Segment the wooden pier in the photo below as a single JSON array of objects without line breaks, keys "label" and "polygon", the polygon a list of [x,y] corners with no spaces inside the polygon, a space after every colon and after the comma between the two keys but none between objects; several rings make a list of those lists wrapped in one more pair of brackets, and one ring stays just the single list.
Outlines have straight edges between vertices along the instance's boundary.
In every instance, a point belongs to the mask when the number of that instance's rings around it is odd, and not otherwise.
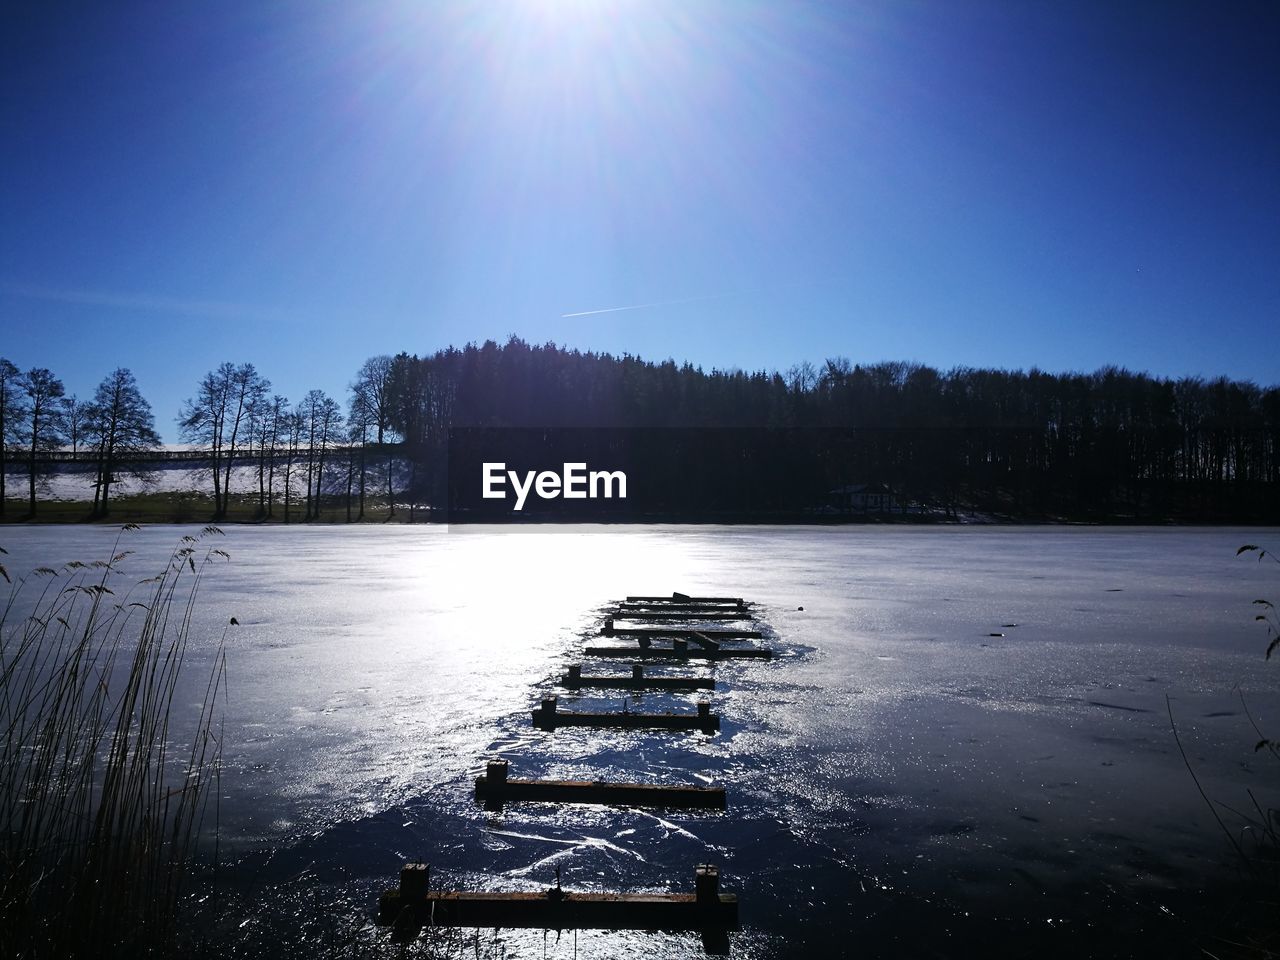
[{"label": "wooden pier", "polygon": [[644,690],[687,691],[715,688],[715,678],[685,677],[661,677],[645,676],[643,665],[633,664],[631,676],[582,676],[580,664],[569,665],[567,674],[561,681],[562,686],[574,690],[586,688]]},{"label": "wooden pier", "polygon": [[689,649],[688,641],[676,639],[670,648],[653,646],[643,646],[639,649],[618,646],[596,647],[585,647],[582,654],[591,657],[608,657],[642,659],[669,659],[680,660],[697,659],[716,660],[739,659],[771,659],[774,652],[767,648],[752,647],[729,649],[715,648]]},{"label": "wooden pier", "polygon": [[[718,866],[696,865],[693,893],[576,892],[561,889],[559,867],[555,870],[555,887],[538,891],[481,892],[431,889],[431,868],[423,863],[404,864],[398,889],[385,891],[379,901],[378,923],[392,927],[392,940],[406,945],[428,927],[485,927],[500,928],[579,930],[697,931],[708,954],[729,954],[728,932],[740,929],[738,897],[721,893]],[[631,595],[611,605],[600,634],[635,643],[584,647],[584,656],[633,660],[708,661],[773,658],[774,651],[763,645],[733,642],[764,640],[761,630],[734,628],[757,625],[753,605],[736,596],[695,596],[674,592],[669,596]],[[475,800],[488,811],[499,812],[514,802],[572,803],[630,807],[719,811],[728,808],[724,786],[650,784],[627,782],[509,779],[509,761],[494,757],[475,781]],[[706,700],[698,701],[696,713],[646,713],[627,710],[608,712],[559,711],[556,696],[545,696],[531,716],[533,727],[550,732],[567,726],[701,732],[710,736],[721,729],[721,720]],[[571,690],[695,691],[715,689],[715,677],[646,675],[643,663],[632,663],[630,676],[583,676],[581,664],[569,664],[560,685]]]},{"label": "wooden pier", "polygon": [[638,807],[723,810],[727,807],[724,787],[677,786],[591,781],[537,781],[508,779],[508,760],[496,759],[488,762],[485,774],[475,780],[475,799],[489,811],[501,811],[505,803],[521,801],[542,802],[583,803]]},{"label": "wooden pier", "polygon": [[700,612],[754,616],[750,605],[706,604],[679,604],[667,602],[622,601],[614,604],[615,609],[643,612],[672,613],[683,613]]},{"label": "wooden pier", "polygon": [[744,606],[743,598],[737,597],[692,596],[677,592],[673,592],[670,596],[658,596],[628,595],[624,600],[629,603],[653,603],[699,605],[728,605],[740,607]]},{"label": "wooden pier", "polygon": [[698,630],[687,628],[643,627],[615,627],[613,618],[607,618],[601,630],[601,635],[609,637],[663,638],[676,638],[691,639],[701,642],[709,641],[718,642],[727,640],[762,639],[762,632],[754,630],[706,629]]},{"label": "wooden pier", "polygon": [[625,608],[616,608],[612,613],[612,618],[618,620],[644,622],[729,621],[742,621],[754,619],[750,614],[724,612],[720,610],[702,613],[696,612],[676,611],[666,612],[648,609],[642,610],[632,610]]},{"label": "wooden pier", "polygon": [[697,865],[693,894],[642,894],[574,892],[555,887],[539,892],[486,892],[430,890],[430,866],[412,862],[402,868],[399,889],[384,892],[380,898],[378,920],[381,925],[394,925],[403,935],[427,926],[450,926],[570,930],[583,929],[665,931],[701,931],[706,934],[740,929],[737,896],[720,893],[719,868],[713,865]]},{"label": "wooden pier", "polygon": [[663,713],[585,713],[558,711],[556,696],[542,699],[540,708],[532,712],[532,722],[536,728],[549,731],[565,726],[605,727],[636,729],[693,730],[711,734],[720,730],[720,716],[710,712],[710,704],[705,701],[698,702],[696,714]]}]

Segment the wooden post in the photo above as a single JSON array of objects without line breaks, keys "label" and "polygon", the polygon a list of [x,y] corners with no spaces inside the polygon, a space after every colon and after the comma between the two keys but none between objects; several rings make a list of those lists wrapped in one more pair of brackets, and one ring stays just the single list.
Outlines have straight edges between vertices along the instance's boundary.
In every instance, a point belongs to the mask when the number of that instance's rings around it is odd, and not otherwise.
[{"label": "wooden post", "polygon": [[430,865],[425,863],[406,863],[402,868],[400,876],[400,895],[402,903],[406,904],[415,902],[425,897],[429,893]]},{"label": "wooden post", "polygon": [[612,617],[606,619],[601,633],[605,636],[612,636],[614,629],[614,621]]},{"label": "wooden post", "polygon": [[712,919],[721,908],[721,898],[719,892],[719,883],[720,879],[718,867],[708,864],[695,866],[695,910],[704,920],[701,932],[704,949],[709,956],[729,956],[730,946],[727,930],[724,926],[715,923]]},{"label": "wooden post", "polygon": [[557,706],[558,698],[553,696],[551,697],[544,697],[541,702],[541,712],[544,717],[553,718],[557,710]]},{"label": "wooden post", "polygon": [[719,872],[715,867],[699,866],[695,874],[696,894],[646,894],[579,892],[556,887],[539,892],[526,891],[514,892],[434,891],[415,902],[402,903],[399,890],[386,891],[380,899],[379,923],[406,927],[406,939],[427,923],[437,926],[501,927],[531,929],[583,929],[667,931],[682,930],[701,931],[705,944],[713,944],[717,953],[728,952],[727,931],[740,929],[737,896],[718,893]]},{"label": "wooden post", "polygon": [[507,760],[499,758],[489,760],[486,769],[486,781],[488,788],[484,805],[484,809],[491,812],[501,812],[503,807],[505,788],[507,781],[509,765]]},{"label": "wooden post", "polygon": [[697,703],[697,715],[703,725],[702,732],[709,734],[719,729],[719,718],[715,716],[714,721],[710,709],[710,703],[704,700]]},{"label": "wooden post", "polygon": [[581,686],[581,664],[573,664],[568,667],[568,677],[570,686]]},{"label": "wooden post", "polygon": [[632,680],[641,680],[644,676],[644,669],[642,664],[632,664]]},{"label": "wooden post", "polygon": [[717,907],[719,903],[720,876],[718,867],[710,864],[700,864],[695,867],[695,898],[699,907]]}]

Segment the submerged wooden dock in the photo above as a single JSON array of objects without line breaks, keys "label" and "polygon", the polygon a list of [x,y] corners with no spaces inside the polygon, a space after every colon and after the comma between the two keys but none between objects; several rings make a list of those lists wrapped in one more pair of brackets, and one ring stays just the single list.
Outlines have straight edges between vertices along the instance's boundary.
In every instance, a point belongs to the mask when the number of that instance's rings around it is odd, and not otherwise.
[{"label": "submerged wooden dock", "polygon": [[709,690],[714,689],[715,679],[710,677],[658,676],[646,676],[642,665],[633,663],[631,676],[583,676],[581,664],[569,665],[567,673],[560,684],[569,689],[612,689],[676,691]]},{"label": "submerged wooden dock", "polygon": [[632,648],[617,646],[586,647],[583,651],[584,656],[608,658],[657,659],[682,660],[695,659],[717,660],[740,659],[771,659],[774,651],[767,648],[752,647],[728,649],[719,648],[713,649],[706,648],[690,649],[686,640],[675,640],[671,647],[648,646],[639,648]]},{"label": "submerged wooden dock", "polygon": [[673,622],[680,623],[692,621],[709,622],[720,621],[736,622],[754,619],[750,614],[726,612],[718,609],[710,612],[682,611],[677,610],[665,612],[660,610],[649,609],[631,610],[617,607],[611,614],[615,620],[642,622]]},{"label": "submerged wooden dock", "polygon": [[747,604],[684,603],[645,601],[621,601],[613,604],[613,609],[640,612],[651,612],[671,614],[706,613],[723,614],[754,618],[753,605]]},{"label": "submerged wooden dock", "polygon": [[[408,862],[401,871],[399,888],[381,894],[377,922],[392,926],[394,938],[404,944],[426,928],[436,926],[585,930],[698,931],[708,954],[728,954],[728,931],[740,929],[737,896],[720,893],[719,867],[707,864],[695,866],[694,893],[569,892],[560,888],[558,867],[555,887],[536,892],[432,890],[430,866]],[[636,641],[636,645],[586,646],[585,656],[639,660],[689,660],[770,659],[775,652],[767,646],[735,641],[764,641],[763,631],[718,626],[726,621],[755,624],[754,606],[735,596],[695,596],[674,592],[669,596],[632,595],[614,605],[601,627],[602,636]],[[509,761],[501,757],[488,760],[484,774],[475,779],[475,798],[487,811],[498,812],[514,802],[571,803],[718,811],[728,808],[724,786],[564,780],[522,780],[509,778]],[[534,727],[552,732],[564,726],[701,732],[710,735],[720,730],[720,717],[706,700],[698,701],[696,712],[561,712],[557,696],[545,696],[530,716]],[[642,663],[632,663],[630,675],[583,676],[581,664],[570,664],[559,684],[571,690],[599,688],[671,692],[715,689],[715,677],[647,675]],[[645,624],[640,626],[617,626],[615,621]],[[655,640],[670,640],[670,646],[659,646]]]},{"label": "submerged wooden dock", "polygon": [[600,634],[607,637],[664,638],[675,638],[690,639],[700,642],[719,642],[729,640],[762,639],[762,632],[755,630],[712,629],[695,629],[684,627],[673,628],[659,627],[615,627],[613,618],[607,618]]},{"label": "submerged wooden dock", "polygon": [[713,865],[696,866],[693,894],[611,893],[564,891],[558,886],[539,892],[487,892],[431,890],[430,869],[427,864],[409,863],[402,868],[399,889],[382,893],[379,904],[378,922],[405,931],[431,926],[495,927],[549,929],[591,929],[713,932],[740,929],[737,896],[720,892],[719,868]]},{"label": "submerged wooden dock", "polygon": [[724,605],[740,607],[745,606],[743,598],[735,597],[692,596],[677,592],[673,592],[670,596],[658,596],[628,595],[624,600],[629,603],[650,603],[696,605]]},{"label": "submerged wooden dock", "polygon": [[695,730],[710,734],[720,731],[720,716],[710,712],[710,704],[705,701],[699,701],[696,714],[615,712],[611,713],[591,713],[558,711],[556,696],[542,699],[539,709],[532,712],[533,725],[540,730],[553,731],[560,727],[571,726],[604,728],[609,727],[633,729]]},{"label": "submerged wooden dock", "polygon": [[521,801],[544,802],[580,803],[659,808],[702,809],[724,810],[727,804],[724,788],[681,785],[660,785],[591,781],[540,781],[508,779],[508,760],[497,759],[489,761],[485,774],[477,778],[475,784],[475,798],[487,811],[501,811],[506,803]]}]

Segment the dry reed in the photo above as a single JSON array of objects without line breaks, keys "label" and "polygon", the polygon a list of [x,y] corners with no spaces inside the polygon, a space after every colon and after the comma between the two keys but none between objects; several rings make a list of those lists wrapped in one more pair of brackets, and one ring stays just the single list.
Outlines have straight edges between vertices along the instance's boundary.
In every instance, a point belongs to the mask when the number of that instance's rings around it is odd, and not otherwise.
[{"label": "dry reed", "polygon": [[119,595],[114,592],[127,551],[119,551],[120,536],[110,560],[41,568],[13,585],[0,618],[0,957],[171,956],[180,940],[178,913],[185,884],[193,871],[202,834],[216,834],[216,811],[206,824],[211,798],[216,797],[222,747],[216,729],[218,699],[226,694],[225,631],[215,653],[193,732],[176,744],[177,731],[191,721],[175,711],[175,694],[188,647],[199,586],[207,565],[228,555],[201,542],[222,532],[208,526],[196,537],[183,537],[162,572]]}]

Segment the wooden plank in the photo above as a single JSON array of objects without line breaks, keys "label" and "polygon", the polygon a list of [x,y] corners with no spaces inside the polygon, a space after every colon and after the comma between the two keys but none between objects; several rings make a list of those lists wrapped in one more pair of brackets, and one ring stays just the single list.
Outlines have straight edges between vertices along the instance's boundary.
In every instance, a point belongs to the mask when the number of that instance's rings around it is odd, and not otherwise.
[{"label": "wooden plank", "polygon": [[723,931],[740,929],[737,896],[719,893],[719,869],[712,865],[696,866],[694,894],[646,894],[574,892],[557,887],[537,892],[430,891],[429,868],[424,864],[407,864],[401,874],[400,889],[384,892],[380,898],[378,922],[406,933],[427,926],[500,927],[568,930],[583,929],[666,931]]},{"label": "wooden plank", "polygon": [[711,613],[733,614],[745,616],[752,616],[752,604],[745,604],[741,606],[733,605],[683,604],[652,602],[637,602],[619,601],[613,605],[619,609],[665,613],[684,613],[700,611]]},{"label": "wooden plank", "polygon": [[580,665],[571,665],[561,683],[564,687],[575,690],[585,688],[647,690],[689,691],[703,689],[714,689],[715,683],[714,678],[691,677],[653,677],[644,675],[642,665],[633,665],[631,676],[582,676]]},{"label": "wooden plank", "polygon": [[708,640],[715,642],[726,640],[751,639],[762,639],[762,632],[755,630],[696,629],[655,627],[616,627],[610,617],[601,629],[601,635],[605,636],[659,638],[675,638],[699,640]]},{"label": "wooden plank", "polygon": [[624,598],[629,602],[701,604],[728,604],[740,606],[744,604],[742,597],[691,596],[675,592],[671,596],[661,596],[629,595]]},{"label": "wooden plank", "polygon": [[583,651],[584,656],[593,657],[684,660],[693,659],[719,660],[738,659],[771,659],[774,652],[767,648],[707,649],[686,649],[659,647],[651,647],[639,649],[616,646],[607,647],[586,647]]},{"label": "wooden plank", "polygon": [[578,726],[604,728],[694,730],[710,734],[720,730],[720,717],[711,713],[707,701],[698,703],[698,712],[694,714],[664,713],[634,713],[630,712],[594,713],[558,711],[556,697],[543,698],[540,708],[532,712],[532,721],[535,728],[551,731],[567,726]]},{"label": "wooden plank", "polygon": [[521,801],[569,803],[589,803],[624,806],[692,809],[726,809],[725,788],[678,785],[657,785],[592,781],[540,781],[507,779],[507,760],[494,760],[489,762],[486,773],[475,780],[475,799],[488,810],[500,811],[505,803]]},{"label": "wooden plank", "polygon": [[494,928],[641,930],[655,932],[697,931],[710,927],[740,930],[737,895],[721,894],[712,906],[698,903],[695,894],[635,894],[562,892],[559,898],[551,898],[549,893],[444,891],[429,893],[415,901],[403,901],[398,891],[387,891],[380,899],[379,917],[382,925],[399,924]]},{"label": "wooden plank", "polygon": [[751,619],[750,615],[718,612],[706,613],[660,612],[646,611],[630,611],[624,608],[617,608],[612,615],[613,619],[618,620],[645,622],[658,621],[662,622],[723,621],[741,621]]}]

